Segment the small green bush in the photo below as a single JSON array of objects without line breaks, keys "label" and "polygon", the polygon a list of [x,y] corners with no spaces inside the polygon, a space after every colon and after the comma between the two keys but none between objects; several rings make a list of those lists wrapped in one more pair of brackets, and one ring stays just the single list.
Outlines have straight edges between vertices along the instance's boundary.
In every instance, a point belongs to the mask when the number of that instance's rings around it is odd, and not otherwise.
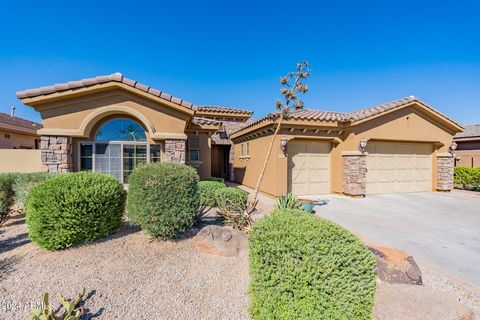
[{"label": "small green bush", "polygon": [[209,177],[201,180],[206,181],[211,181],[224,183],[224,179],[219,177]]},{"label": "small green bush", "polygon": [[376,282],[374,256],[360,240],[349,232],[337,225],[324,219],[295,210],[276,210],[254,224],[249,237],[249,260],[250,282],[249,290],[251,301],[249,312],[252,318],[257,320],[266,319],[330,319],[372,319],[373,300]]},{"label": "small green bush", "polygon": [[454,186],[460,189],[473,190],[480,190],[480,168],[462,167],[455,167],[454,176]]},{"label": "small green bush", "polygon": [[26,220],[29,230],[29,238],[40,246],[50,250],[63,249],[78,244],[91,241],[109,235],[118,229],[121,225],[125,208],[126,194],[121,183],[114,177],[104,174],[89,172],[56,175],[56,176],[32,187],[28,195],[26,210]]},{"label": "small green bush", "polygon": [[174,236],[184,231],[191,226],[195,219],[199,205],[198,188],[199,179],[196,170],[188,166],[168,163],[155,163],[146,165],[136,168],[129,177],[129,188],[127,205],[129,217],[134,224],[140,225],[143,230],[151,236],[165,238]]},{"label": "small green bush", "polygon": [[13,191],[14,184],[14,180],[12,175],[8,174],[2,174],[0,177],[0,225],[2,225],[7,219],[9,212],[10,208],[14,203],[14,189]]},{"label": "small green bush", "polygon": [[248,198],[248,193],[245,191],[237,188],[231,187],[227,187],[216,190],[215,195],[217,203],[218,208],[223,212],[236,211],[242,210],[245,208]]},{"label": "small green bush", "polygon": [[213,181],[200,181],[198,184],[198,191],[200,202],[200,206],[211,207],[217,207],[216,192],[219,189],[225,188],[225,187],[224,183]]},{"label": "small green bush", "polygon": [[43,172],[39,172],[35,173],[15,173],[14,176],[15,183],[14,184],[15,199],[15,203],[19,205],[21,209],[25,209],[27,196],[29,192],[32,187],[55,176],[55,174]]},{"label": "small green bush", "polygon": [[303,206],[301,202],[298,201],[296,196],[290,192],[279,197],[275,205],[275,209],[292,209],[303,210]]}]

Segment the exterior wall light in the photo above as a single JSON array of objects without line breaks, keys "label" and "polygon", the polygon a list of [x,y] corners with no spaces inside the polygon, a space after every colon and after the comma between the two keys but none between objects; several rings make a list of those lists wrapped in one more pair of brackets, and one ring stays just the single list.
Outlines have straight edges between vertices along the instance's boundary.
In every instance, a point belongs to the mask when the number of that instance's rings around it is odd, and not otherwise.
[{"label": "exterior wall light", "polygon": [[280,140],[280,148],[284,154],[286,154],[287,148],[288,139],[284,136],[282,136],[282,138]]},{"label": "exterior wall light", "polygon": [[359,150],[362,154],[366,152],[367,146],[367,141],[366,139],[362,139],[361,141],[360,139],[359,146]]},{"label": "exterior wall light", "polygon": [[449,148],[450,153],[452,153],[453,154],[456,149],[457,149],[458,145],[455,141],[452,141],[452,142]]}]

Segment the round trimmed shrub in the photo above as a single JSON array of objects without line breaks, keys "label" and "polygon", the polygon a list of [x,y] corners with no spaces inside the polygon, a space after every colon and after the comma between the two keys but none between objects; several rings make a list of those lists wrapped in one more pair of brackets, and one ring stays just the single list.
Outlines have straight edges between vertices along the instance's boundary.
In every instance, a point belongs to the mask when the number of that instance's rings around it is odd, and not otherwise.
[{"label": "round trimmed shrub", "polygon": [[77,244],[89,242],[108,235],[117,230],[122,224],[126,198],[126,194],[120,181],[109,175],[90,172],[75,173],[58,175],[32,187],[27,197],[26,220],[29,230],[29,238],[40,246],[50,250],[55,250],[67,248]]},{"label": "round trimmed shrub", "polygon": [[215,195],[217,203],[218,208],[222,211],[227,212],[243,210],[245,207],[248,200],[248,194],[246,191],[233,187],[226,187],[221,189],[216,190]]},{"label": "round trimmed shrub", "polygon": [[193,224],[199,205],[199,199],[197,190],[199,179],[196,170],[189,166],[169,163],[157,163],[146,165],[136,168],[129,177],[129,188],[127,204],[129,218],[135,224],[139,225],[149,236],[167,238],[172,237],[184,231]]},{"label": "round trimmed shrub", "polygon": [[201,180],[206,181],[212,181],[224,183],[224,179],[219,177],[209,177]]},{"label": "round trimmed shrub", "polygon": [[376,264],[374,256],[358,238],[338,225],[321,218],[295,210],[275,210],[269,215],[254,224],[249,237],[249,260],[250,282],[249,290],[251,301],[249,312],[252,318],[257,320],[266,319],[372,319],[373,302],[376,283],[375,268]]},{"label": "round trimmed shrub", "polygon": [[209,208],[216,207],[217,207],[216,192],[217,190],[221,189],[226,188],[224,183],[220,182],[212,181],[200,181],[198,184],[198,192],[199,196],[200,206],[211,207]]},{"label": "round trimmed shrub", "polygon": [[14,198],[15,194],[14,191],[14,177],[10,174],[1,174],[0,177],[0,225],[6,221],[9,211],[10,207],[14,204]]}]

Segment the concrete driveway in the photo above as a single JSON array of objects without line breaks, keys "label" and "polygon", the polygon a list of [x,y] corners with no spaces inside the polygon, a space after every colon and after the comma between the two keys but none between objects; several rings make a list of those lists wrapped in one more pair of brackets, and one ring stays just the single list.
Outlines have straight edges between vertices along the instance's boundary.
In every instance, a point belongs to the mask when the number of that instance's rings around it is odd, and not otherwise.
[{"label": "concrete driveway", "polygon": [[367,240],[379,245],[389,246],[405,250],[416,259],[427,263],[480,288],[480,193],[470,193],[458,191],[449,193],[412,193],[381,195],[372,195],[362,199],[354,199],[346,197],[333,195],[313,197],[315,199],[327,200],[324,205],[315,205],[316,214],[336,222]]}]

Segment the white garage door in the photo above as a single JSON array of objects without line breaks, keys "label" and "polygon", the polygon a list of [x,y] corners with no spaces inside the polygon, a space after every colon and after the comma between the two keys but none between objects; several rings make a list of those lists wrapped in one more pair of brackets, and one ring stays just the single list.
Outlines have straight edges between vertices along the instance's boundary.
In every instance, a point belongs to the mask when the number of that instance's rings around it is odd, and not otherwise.
[{"label": "white garage door", "polygon": [[309,195],[330,193],[330,158],[331,142],[308,141],[292,141],[288,143],[288,191],[298,195]]},{"label": "white garage door", "polygon": [[433,146],[429,144],[403,143],[383,142],[369,142],[367,148],[368,152],[367,161],[367,180],[366,187],[367,194],[391,193],[432,191],[432,158]]}]

